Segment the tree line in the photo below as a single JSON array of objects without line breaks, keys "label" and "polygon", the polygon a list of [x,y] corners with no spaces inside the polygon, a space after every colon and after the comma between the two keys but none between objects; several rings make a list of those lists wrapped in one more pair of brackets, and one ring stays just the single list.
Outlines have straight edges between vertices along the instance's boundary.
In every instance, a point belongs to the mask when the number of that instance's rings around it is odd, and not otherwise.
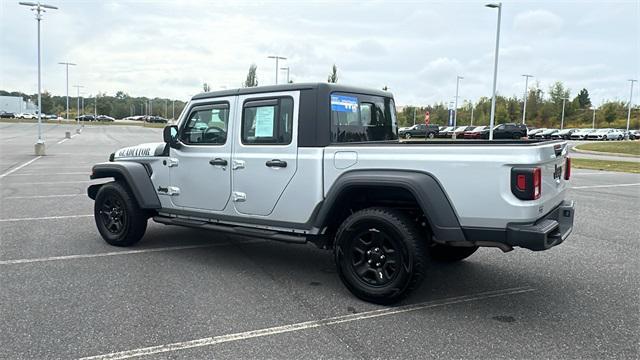
[{"label": "tree line", "polygon": [[[187,102],[165,98],[132,97],[123,91],[119,91],[114,95],[108,95],[105,93],[98,93],[96,102],[96,96],[80,98],[80,113],[78,110],[78,97],[69,96],[69,117],[74,118],[82,112],[82,104],[84,101],[84,114],[90,114],[107,115],[118,119],[130,116],[141,115],[161,116],[169,119],[173,117],[175,105],[175,116],[177,119]],[[54,114],[66,117],[66,96],[53,95],[46,91],[41,94],[42,102],[42,114]],[[20,92],[12,92],[0,90],[0,96],[17,96],[22,97],[24,101],[30,101],[37,105],[37,94],[27,94]]]}]

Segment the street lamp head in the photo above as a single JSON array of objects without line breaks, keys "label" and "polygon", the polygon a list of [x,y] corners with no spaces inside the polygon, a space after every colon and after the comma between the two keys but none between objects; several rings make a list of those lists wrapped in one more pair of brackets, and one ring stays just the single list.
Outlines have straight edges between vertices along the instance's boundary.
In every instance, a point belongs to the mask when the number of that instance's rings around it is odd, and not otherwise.
[{"label": "street lamp head", "polygon": [[38,6],[38,4],[37,3],[27,2],[19,2],[20,5],[29,6]]},{"label": "street lamp head", "polygon": [[486,7],[493,8],[500,8],[502,4],[500,3],[488,3],[490,4],[485,4]]},{"label": "street lamp head", "polygon": [[533,77],[535,76],[527,74],[523,74],[520,76],[527,77]]}]

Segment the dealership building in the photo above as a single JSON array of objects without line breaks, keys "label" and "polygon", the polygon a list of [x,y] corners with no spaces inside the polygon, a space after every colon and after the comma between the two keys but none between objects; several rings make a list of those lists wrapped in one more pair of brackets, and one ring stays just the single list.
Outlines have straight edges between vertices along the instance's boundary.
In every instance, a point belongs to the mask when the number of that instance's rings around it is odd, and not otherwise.
[{"label": "dealership building", "polygon": [[32,103],[30,100],[26,101],[20,96],[0,96],[0,113],[5,112],[17,114],[20,113],[29,113],[36,114],[38,108],[36,104]]}]

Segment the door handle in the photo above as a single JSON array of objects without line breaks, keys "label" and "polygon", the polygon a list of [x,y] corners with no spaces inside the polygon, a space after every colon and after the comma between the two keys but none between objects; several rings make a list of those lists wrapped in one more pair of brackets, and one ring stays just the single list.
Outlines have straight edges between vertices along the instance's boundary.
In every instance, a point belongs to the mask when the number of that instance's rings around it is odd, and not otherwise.
[{"label": "door handle", "polygon": [[210,164],[216,166],[227,166],[228,164],[227,160],[220,158],[216,158],[209,161]]},{"label": "door handle", "polygon": [[266,166],[270,167],[283,168],[287,167],[287,163],[288,162],[277,159],[273,159],[266,162]]}]

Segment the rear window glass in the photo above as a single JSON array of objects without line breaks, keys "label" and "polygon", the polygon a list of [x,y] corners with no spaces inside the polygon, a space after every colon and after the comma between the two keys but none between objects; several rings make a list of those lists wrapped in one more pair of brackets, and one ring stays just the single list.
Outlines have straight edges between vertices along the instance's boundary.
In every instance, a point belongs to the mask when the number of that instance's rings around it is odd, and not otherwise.
[{"label": "rear window glass", "polygon": [[383,97],[357,94],[341,93],[332,93],[331,98],[332,141],[333,143],[397,140],[397,124],[395,110],[395,105],[392,99]]}]

